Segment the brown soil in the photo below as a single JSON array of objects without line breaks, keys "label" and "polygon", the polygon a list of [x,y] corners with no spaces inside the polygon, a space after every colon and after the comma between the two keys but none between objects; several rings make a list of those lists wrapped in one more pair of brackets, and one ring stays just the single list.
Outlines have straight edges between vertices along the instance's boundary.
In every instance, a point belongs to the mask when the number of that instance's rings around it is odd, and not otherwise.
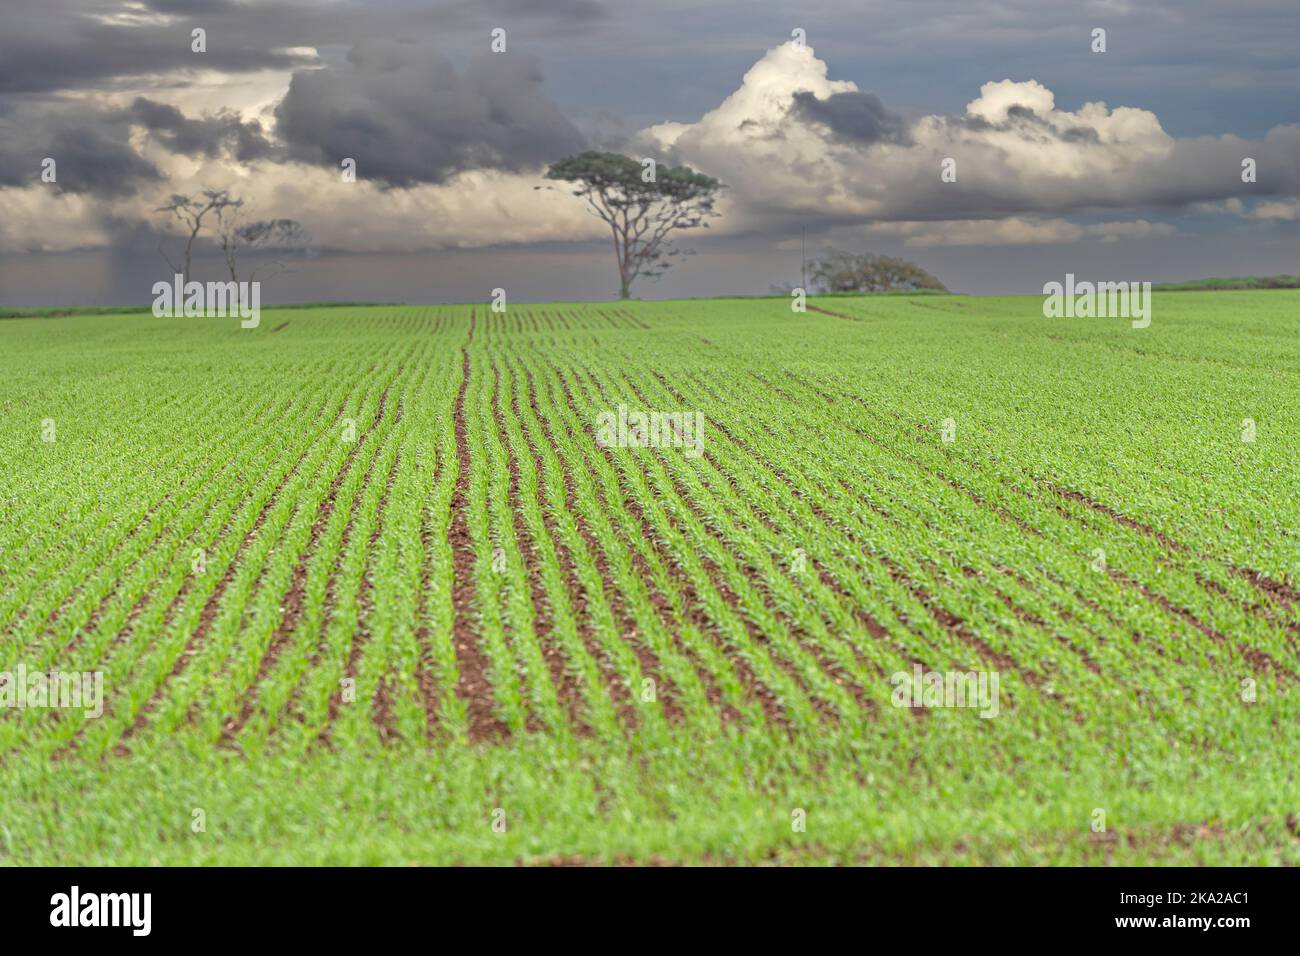
[{"label": "brown soil", "polygon": [[[520,544],[535,615],[534,629],[558,699],[567,712],[570,724],[579,736],[592,736],[593,730],[584,718],[581,683],[573,673],[564,649],[555,637],[552,611],[543,584],[536,546],[522,517],[519,490],[518,464],[510,444],[506,442],[510,475],[510,500],[513,513],[516,537]],[[516,394],[511,395],[512,410],[527,444],[536,476],[536,501],[562,570],[571,606],[578,610],[582,605],[582,592],[575,573],[571,555],[557,535],[548,511],[543,463],[531,435],[523,425]],[[590,654],[594,642],[586,616],[578,613],[576,625]],[[499,385],[494,390],[494,411],[500,433],[506,434],[505,420],[500,407]]]},{"label": "brown soil", "polygon": [[[562,652],[551,637],[552,625],[535,546],[520,509],[520,481],[519,468],[512,443],[508,440],[506,426],[500,400],[500,373],[493,359],[491,365],[492,383],[492,410],[499,438],[506,455],[508,479],[508,506],[511,513],[515,541],[524,563],[533,614],[533,631],[554,678],[554,669],[557,662],[563,670],[565,662]],[[521,689],[526,708],[526,729],[531,733],[539,732],[545,727],[536,713],[534,695],[530,690],[529,675],[520,675]],[[518,635],[509,632],[507,638],[513,647]],[[508,621],[503,609],[502,619]]]},{"label": "brown soil", "polygon": [[[757,697],[769,722],[789,728],[788,717],[777,693],[759,679],[737,648],[733,647],[711,620],[710,627],[704,632],[713,636],[719,647],[729,658],[747,689]],[[769,645],[769,640],[739,608],[739,599],[721,581],[721,570],[705,557],[700,556],[699,560],[714,588],[728,605],[753,639],[761,646]],[[689,536],[680,526],[680,522],[669,509],[664,512],[669,526],[684,536]],[[792,666],[768,647],[768,655],[776,665],[790,673]],[[692,503],[682,487],[669,475],[680,500],[689,507]],[[691,604],[704,607],[692,585],[690,592],[686,595]],[[815,706],[826,705],[808,694]],[[608,449],[603,449],[608,459],[614,460]],[[603,390],[599,382],[593,379],[596,388]],[[796,674],[791,674],[792,679],[799,683]],[[629,495],[624,506],[631,504]],[[603,398],[608,403],[608,395]]]},{"label": "brown soil", "polygon": [[[640,546],[653,548],[674,583],[674,589],[683,599],[686,617],[691,624],[721,647],[721,641],[695,589],[674,557],[667,553],[636,499],[632,495],[623,476],[616,468],[615,473],[624,498],[620,505],[637,522],[641,533],[639,541],[625,541],[635,570],[645,581],[655,607],[668,631],[680,638],[680,627],[670,601],[655,589],[651,570],[639,550]],[[713,674],[690,646],[683,642],[679,646],[690,661],[706,690],[706,694],[725,722],[739,721],[741,714],[724,700],[722,692]],[[590,423],[583,420],[569,385],[555,369],[559,387],[571,411],[589,437],[594,433]],[[753,676],[743,662],[732,660],[737,675],[751,697],[756,699]],[[603,510],[610,514],[611,508],[603,493],[597,487],[596,496]],[[549,427],[543,417],[539,419],[550,440]],[[608,449],[603,449],[606,459],[613,464],[613,458]]]},{"label": "brown soil", "polygon": [[[420,537],[423,552],[417,606],[420,622],[416,629],[416,639],[421,657],[417,666],[416,679],[425,711],[426,727],[426,739],[433,739],[436,733],[439,702],[438,688],[433,672],[433,656],[430,627],[425,623],[429,608],[432,589],[433,566],[433,530],[431,526],[429,509],[424,507],[421,514]],[[437,487],[441,481],[442,463],[440,456],[435,456],[435,467],[432,487]]]},{"label": "brown soil", "polygon": [[856,317],[845,314],[825,309],[807,302],[805,307],[810,311],[850,321],[861,321]]},{"label": "brown soil", "polygon": [[464,406],[471,373],[471,364],[468,347],[472,343],[476,324],[476,315],[471,311],[471,323],[466,346],[461,349],[462,377],[453,412],[459,470],[450,504],[452,515],[448,536],[453,556],[452,600],[454,611],[453,643],[458,663],[459,675],[455,690],[458,696],[467,703],[468,734],[471,741],[503,739],[510,736],[509,727],[495,715],[492,685],[487,677],[491,662],[480,644],[473,625],[474,575],[475,558],[472,539],[468,526],[468,494],[471,464]]},{"label": "brown soil", "polygon": [[[637,657],[643,674],[655,681],[657,701],[662,705],[665,717],[671,721],[679,720],[682,714],[674,685],[663,673],[657,657],[645,643],[637,638],[636,623],[628,611],[622,596],[616,588],[611,587],[604,592],[620,630],[620,635]],[[606,555],[577,504],[576,489],[570,463],[560,455],[559,461],[564,488],[566,511],[573,516],[577,530],[602,579],[612,583],[613,577]],[[555,532],[553,520],[544,510],[544,516],[556,543],[557,553],[575,607],[585,607],[585,598],[582,594],[572,554]],[[536,389],[530,372],[526,372],[529,390],[530,407],[550,443],[555,445],[549,426],[538,407]],[[537,468],[539,479],[539,505],[544,487],[541,458],[530,434],[524,432]],[[646,584],[654,602],[662,597],[654,593],[653,582],[646,578]],[[621,691],[615,699],[627,698],[631,688]],[[633,570],[640,555],[633,552]],[[624,719],[634,719],[634,712],[624,714]],[[584,644],[588,644],[589,638],[584,634]],[[632,707],[629,698],[625,706]]]},{"label": "brown soil", "polygon": [[[128,751],[125,742],[141,731],[149,721],[149,717],[157,708],[171,681],[183,671],[202,645],[218,614],[223,596],[234,578],[246,552],[258,535],[268,516],[278,503],[280,493],[297,472],[313,447],[309,444],[277,484],[257,515],[220,580],[202,608],[198,625],[190,635],[171,670],[125,730],[116,751],[120,756]],[[172,606],[179,606],[179,595]]]},{"label": "brown soil", "polygon": [[252,715],[257,695],[256,687],[266,680],[282,653],[288,646],[304,609],[308,568],[335,508],[339,491],[351,469],[359,451],[373,431],[379,426],[387,404],[390,386],[381,393],[375,414],[364,433],[358,437],[331,483],[328,492],[319,506],[307,542],[293,570],[289,587],[279,604],[282,609],[282,616],[260,661],[254,685],[245,692],[245,702],[239,714],[224,725],[221,742],[230,746]]}]

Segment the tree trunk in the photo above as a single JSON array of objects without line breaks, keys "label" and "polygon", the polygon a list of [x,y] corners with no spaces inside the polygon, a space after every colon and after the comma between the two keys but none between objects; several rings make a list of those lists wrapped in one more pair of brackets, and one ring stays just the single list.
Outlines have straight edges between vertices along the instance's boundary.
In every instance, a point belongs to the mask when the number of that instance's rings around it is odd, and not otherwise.
[{"label": "tree trunk", "polygon": [[192,232],[186,245],[185,252],[185,261],[183,277],[183,284],[188,284],[190,278],[192,262],[192,248],[199,231],[197,225]]},{"label": "tree trunk", "polygon": [[630,298],[629,283],[625,280],[621,280],[620,299],[626,300]]}]

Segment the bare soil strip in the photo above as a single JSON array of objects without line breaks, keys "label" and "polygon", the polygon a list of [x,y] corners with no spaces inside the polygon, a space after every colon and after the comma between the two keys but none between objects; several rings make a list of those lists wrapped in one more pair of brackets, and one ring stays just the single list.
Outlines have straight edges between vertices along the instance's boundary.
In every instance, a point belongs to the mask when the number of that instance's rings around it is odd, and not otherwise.
[{"label": "bare soil strip", "polygon": [[[778,611],[761,578],[750,576],[763,591],[768,604],[807,651],[817,657],[819,665],[835,680],[848,688],[862,708],[874,710],[874,703],[865,694],[864,689],[825,656],[820,645],[792,622],[784,612]],[[823,511],[794,480],[778,467],[766,459],[714,418],[706,415],[706,420],[734,446],[752,459],[764,472],[775,475],[796,497],[807,505],[817,518],[829,527],[831,523]],[[877,639],[888,639],[888,630],[868,612],[853,601],[850,594],[837,583],[814,559],[821,583],[847,599],[850,613]],[[704,459],[739,493],[737,480],[706,451]],[[781,534],[774,521],[751,503],[751,511],[775,536]],[[655,376],[679,403],[686,403],[686,398],[656,371]],[[846,645],[860,661],[874,668],[852,641],[845,641]],[[834,624],[822,614],[823,623],[833,630]],[[798,516],[787,510],[791,519],[798,520]]]},{"label": "bare soil strip", "polygon": [[[766,581],[713,525],[708,516],[676,477],[665,471],[680,501],[691,511],[714,540],[732,555],[745,578],[754,587],[768,612],[778,619],[796,642],[813,658],[832,681],[850,690],[861,708],[870,709],[870,702],[863,689],[842,669],[827,658],[823,649],[778,606]],[[764,647],[775,664],[786,672],[808,698],[816,711],[825,719],[838,720],[834,706],[811,690],[793,661],[787,659],[772,643],[770,639],[744,609],[739,598],[724,582],[722,569],[702,557],[715,587],[744,624],[752,640]],[[734,480],[709,452],[702,455],[716,473],[730,482]],[[685,397],[669,385],[659,373],[654,373],[679,403],[687,404]],[[644,407],[653,407],[639,388],[629,382],[633,392]],[[588,370],[588,376],[601,387],[599,382]]]},{"label": "bare soil strip", "polygon": [[[1203,621],[1191,612],[1176,604],[1164,595],[1156,592],[1143,583],[1116,569],[1109,567],[1108,572],[1110,576],[1142,594],[1149,600],[1173,615],[1182,619],[1218,643],[1230,646],[1234,643],[1224,634]],[[1277,661],[1261,649],[1238,642],[1235,646],[1252,666],[1271,671],[1279,677],[1289,681],[1300,679],[1296,673]]]},{"label": "bare soil strip", "polygon": [[[153,597],[153,590],[142,595],[127,617],[122,628],[114,637],[108,648],[109,652],[125,644],[133,634],[136,619]],[[196,579],[195,575],[191,574],[185,577],[180,587],[164,611],[162,621],[158,629],[158,633],[164,633],[169,629],[176,610],[186,598]],[[214,538],[213,548],[219,547],[226,539],[233,525],[234,515],[238,511],[237,506]],[[84,721],[72,739],[64,748],[53,755],[57,758],[78,747],[80,738],[85,729]],[[113,707],[111,700],[106,703],[106,714],[112,713]],[[150,641],[149,650],[156,646],[157,634]],[[317,413],[317,421],[326,408],[326,402]],[[343,413],[340,407],[336,420]]]},{"label": "bare soil strip", "polygon": [[[326,652],[326,634],[334,616],[334,611],[337,601],[337,580],[349,547],[356,520],[355,503],[364,500],[370,486],[378,459],[378,448],[372,456],[355,497],[353,508],[343,529],[334,557],[334,561],[326,581],[325,594],[322,604],[320,631],[317,638],[317,646],[312,655],[306,674],[314,672],[321,662]],[[301,723],[303,715],[297,705],[303,689],[301,679],[286,706],[286,711]],[[332,698],[330,706],[336,706]]]},{"label": "bare soil strip", "polygon": [[[431,740],[436,736],[439,701],[438,689],[434,674],[431,630],[427,623],[431,599],[434,568],[433,553],[433,532],[430,509],[427,502],[421,508],[420,537],[422,552],[419,589],[416,607],[419,616],[415,634],[420,656],[415,677],[423,704],[426,726],[426,738]],[[440,484],[443,462],[435,451],[434,474],[429,493]]]},{"label": "bare soil strip", "polygon": [[[1187,553],[1191,550],[1154,528],[1123,515],[1085,495],[1062,488],[1044,479],[1032,476],[1035,482],[1064,499],[1078,501],[1124,525],[1155,539],[1172,552]],[[1133,588],[1171,613],[1188,621],[1204,633],[1218,640],[1227,640],[1223,636],[1190,612],[1132,578],[1112,570],[1112,577]],[[970,496],[977,504],[987,505],[1025,530],[1042,537],[1039,531],[998,506],[990,504],[980,496],[938,472],[905,455],[903,457],[918,467],[937,475],[946,483]],[[1239,644],[1242,654],[1257,665],[1294,677],[1292,672],[1281,666],[1262,650]],[[855,428],[855,432],[888,452],[888,447],[866,432]],[[1003,481],[1003,484],[1033,501],[1034,497],[1026,490]],[[848,398],[866,407],[866,403],[859,397],[847,393]],[[1074,518],[1068,511],[1058,507],[1058,511],[1068,519]],[[818,392],[816,386],[804,383]],[[1085,661],[1085,666],[1095,662]]]},{"label": "bare soil strip", "polygon": [[[547,603],[535,552],[535,546],[520,509],[519,468],[507,431],[500,400],[500,374],[494,359],[490,365],[492,380],[492,410],[498,438],[506,456],[508,483],[508,508],[512,516],[512,529],[525,567],[533,619],[533,631],[545,658],[547,649],[560,654],[562,666],[563,656],[549,639],[551,634],[551,622],[546,611]],[[544,729],[544,724],[536,712],[536,702],[530,686],[530,675],[521,673],[519,679],[525,710],[525,728],[530,733],[538,733]],[[512,634],[507,626],[507,643],[515,651],[520,635]],[[502,620],[508,624],[509,616],[502,607]],[[506,601],[506,596],[503,592],[500,596],[503,605]]]},{"label": "bare soil strip", "polygon": [[[139,564],[165,537],[166,527],[157,529],[154,538],[127,571],[115,578],[84,625],[75,632],[63,652],[69,653],[77,649],[86,635],[90,633],[110,601],[118,592],[125,579]],[[149,507],[146,512],[113,547],[102,563],[101,567],[110,563],[115,556],[121,553],[149,522],[152,517],[169,498],[164,497]],[[42,638],[50,635],[58,621],[66,614],[90,581],[88,575],[77,582],[64,597],[60,604],[49,613]],[[27,616],[27,607],[23,609],[6,633],[7,638],[16,633],[16,629]]]},{"label": "bare soil strip", "polygon": [[[500,402],[500,377],[494,365],[495,382],[493,399],[495,416],[499,433],[507,450],[510,475],[510,505],[514,518],[515,535],[521,550],[534,611],[534,632],[547,665],[557,697],[567,713],[569,724],[579,736],[593,736],[595,730],[584,720],[581,683],[572,672],[570,664],[559,641],[555,639],[552,612],[543,584],[536,546],[522,516],[519,489],[519,469],[509,437]],[[523,425],[516,391],[511,394],[512,410],[529,449],[536,476],[536,502],[562,570],[571,606],[575,609],[579,634],[589,654],[599,662],[599,657],[592,652],[596,645],[587,615],[581,612],[585,602],[574,568],[572,557],[554,529],[553,520],[548,511],[543,463],[531,435]]]},{"label": "bare soil strip", "polygon": [[[1193,553],[1191,548],[1178,542],[1151,526],[1128,517],[1082,493],[1060,487],[1045,479],[1034,477],[1035,482],[1062,498],[1081,503],[1121,524],[1156,540],[1170,552],[1180,554]],[[1198,630],[1220,643],[1232,644],[1225,635],[1170,599],[1131,577],[1115,569],[1108,569],[1111,577],[1136,590],[1171,614],[1186,621]],[[1278,662],[1261,649],[1238,642],[1237,648],[1253,666],[1269,670],[1289,680],[1300,679],[1293,671]],[[1249,572],[1225,562],[1232,573],[1249,581],[1263,592],[1279,597],[1289,590],[1285,585],[1275,582],[1256,572]],[[1227,599],[1233,600],[1220,586],[1197,574],[1196,579],[1204,589]],[[1264,612],[1260,606],[1234,600],[1248,612]]]},{"label": "bare soil strip", "polygon": [[[358,620],[345,668],[345,677],[353,681],[357,679],[361,656],[370,638],[369,620],[374,608],[372,574],[374,558],[383,529],[385,516],[401,460],[401,455],[395,453],[377,509],[374,529],[369,537],[367,567],[364,572],[358,598]],[[388,680],[386,676],[378,682],[372,704],[372,715],[381,743],[398,736],[392,720],[393,703]],[[330,732],[338,713],[336,701],[332,698],[328,724],[321,736],[321,742],[328,746],[330,742]],[[341,690],[338,696],[338,703],[341,703]],[[398,419],[402,408],[399,403]]]},{"label": "bare soil strip", "polygon": [[807,302],[806,306],[808,310],[822,314],[850,321],[862,321],[857,317],[852,316],[845,314],[825,309]]},{"label": "bare soil strip", "polygon": [[1183,554],[1190,553],[1191,549],[1175,540],[1152,526],[1125,515],[1083,493],[1061,487],[1047,479],[1036,476],[1031,476],[1035,483],[1062,498],[1081,503],[1094,510],[1109,517],[1118,523],[1156,540],[1168,550]]},{"label": "bare soil strip", "polygon": [[[611,587],[606,593],[623,638],[637,656],[642,672],[655,681],[657,699],[662,705],[666,719],[676,723],[683,715],[676,688],[663,672],[660,662],[651,648],[642,641],[634,639],[637,628],[618,590]],[[595,536],[586,517],[577,504],[576,488],[570,462],[562,456],[557,456],[564,486],[565,508],[573,517],[577,529],[603,580],[613,581],[607,554]],[[556,531],[553,516],[544,510],[543,515],[555,545],[575,608],[585,608],[585,602],[572,555]],[[659,616],[671,634],[676,632],[676,624],[662,595],[657,592],[651,574],[638,550],[629,547],[628,552],[633,571],[641,577]],[[525,369],[529,392],[530,408],[552,446],[557,447],[548,422],[538,405],[536,388],[531,372]],[[545,488],[541,457],[530,433],[525,429],[525,436],[537,467],[539,478],[539,505]],[[602,494],[597,490],[597,500],[602,509],[609,512]],[[518,418],[518,406],[516,401],[515,412]],[[583,621],[589,626],[584,613]]]},{"label": "bare soil strip", "polygon": [[[709,636],[730,662],[748,693],[758,700],[769,722],[792,733],[792,726],[777,693],[757,677],[749,664],[721,632],[706,612],[707,606],[675,559],[661,552],[665,565],[674,571],[675,582],[701,632]],[[606,458],[613,466],[624,494],[623,507],[633,514],[641,524],[647,541],[658,543],[658,536],[640,508],[608,448],[601,448]],[[581,416],[568,383],[560,376],[561,388],[575,417],[580,420],[589,436],[593,435],[593,426]],[[674,518],[667,514],[669,525],[680,531]],[[725,602],[727,596],[719,593]]]},{"label": "bare soil strip", "polygon": [[[700,597],[674,557],[665,551],[654,528],[631,493],[621,472],[614,465],[614,472],[623,496],[621,506],[636,522],[641,532],[639,542],[623,540],[631,557],[633,570],[642,577],[664,627],[673,636],[699,677],[708,699],[724,723],[740,722],[742,715],[726,701],[716,678],[692,647],[681,639],[681,623],[667,598],[657,590],[651,570],[639,549],[642,545],[653,549],[673,582],[675,591],[682,597],[685,617],[700,633],[708,636],[724,653],[749,697],[762,703],[762,697],[754,690],[757,683],[745,662],[731,656],[704,610]],[[572,392],[563,377],[552,367],[555,379],[571,411],[581,421]],[[573,512],[573,485],[569,462],[561,458],[566,484],[566,494]],[[611,515],[613,511],[599,485],[594,485],[597,501],[604,512]],[[771,712],[764,706],[764,714],[778,726],[784,721],[784,713],[778,708]],[[583,536],[594,554],[602,554],[598,567],[605,568],[603,555],[596,541]],[[537,411],[539,421],[549,441],[555,444],[548,421]],[[536,411],[536,393],[532,377],[529,372],[530,396]],[[584,421],[583,428],[589,438],[594,433],[590,424]],[[613,467],[612,455],[605,449],[605,457]]]},{"label": "bare soil strip", "polygon": [[632,313],[625,309],[619,309],[613,310],[623,316],[635,327],[644,330],[649,330],[653,327],[643,321],[635,317]]},{"label": "bare soil strip", "polygon": [[466,702],[468,713],[468,734],[471,741],[498,740],[510,737],[509,727],[495,715],[492,686],[487,678],[490,661],[480,644],[471,621],[473,616],[475,558],[472,539],[468,526],[468,497],[471,463],[464,406],[471,373],[471,362],[467,346],[472,345],[477,316],[472,310],[468,340],[462,350],[462,379],[453,409],[454,426],[459,469],[450,505],[453,513],[447,536],[453,553],[453,576],[452,597],[454,612],[453,643],[457,659],[459,675],[455,690],[458,696]]},{"label": "bare soil strip", "polygon": [[224,726],[221,743],[230,745],[251,717],[254,710],[258,686],[265,681],[289,643],[301,617],[305,603],[308,567],[318,548],[319,543],[335,507],[339,491],[352,467],[358,452],[378,426],[386,409],[391,384],[381,393],[374,416],[363,434],[357,439],[331,483],[327,494],[319,506],[309,535],[309,539],[294,568],[290,584],[279,605],[283,610],[282,618],[260,660],[254,685],[246,690],[244,704],[239,714]]},{"label": "bare soil strip", "polygon": [[[68,655],[75,653],[82,645],[86,637],[94,632],[100,619],[112,600],[120,591],[125,581],[158,546],[165,538],[164,530],[160,530],[157,536],[133,562],[131,566],[115,579],[111,588],[105,592],[84,624],[75,631],[62,653]],[[140,527],[144,525],[162,502],[152,507],[140,523]],[[137,612],[143,605],[139,598],[131,613]],[[51,615],[50,624],[51,629],[57,619],[56,615]],[[153,594],[151,590],[142,595],[142,599],[147,599]],[[64,608],[69,604],[65,601]],[[55,614],[61,613],[62,609]]]},{"label": "bare soil strip", "polygon": [[[938,623],[964,643],[980,652],[984,659],[996,662],[1001,668],[1016,671],[1028,685],[1036,685],[1042,681],[1039,675],[1022,667],[1010,656],[996,651],[982,639],[974,634],[959,616],[942,607],[934,597],[918,585],[894,562],[885,555],[875,552],[876,559],[885,565],[886,569],[895,580],[909,590],[923,604]],[[758,376],[754,375],[757,380],[792,403],[793,399]],[[802,490],[784,474],[777,474],[797,495],[802,495]],[[825,514],[813,509],[819,520],[833,528],[837,527]],[[884,450],[889,449],[869,434],[855,429],[865,438]],[[895,520],[891,516],[877,509],[886,519]],[[775,468],[763,464],[777,473]]]},{"label": "bare soil strip", "polygon": [[[1193,554],[1194,549],[1174,539],[1150,525],[1132,518],[1083,493],[1061,487],[1050,481],[1037,476],[1031,476],[1035,482],[1063,499],[1079,502],[1123,525],[1157,541],[1170,552],[1182,555]],[[1290,614],[1294,612],[1295,603],[1300,602],[1300,593],[1286,584],[1271,579],[1257,571],[1241,567],[1221,559],[1230,573],[1247,581]],[[1271,617],[1267,610],[1260,605],[1234,599],[1217,583],[1198,575],[1198,583],[1204,588],[1241,606],[1246,612]],[[1300,623],[1293,620],[1286,626],[1294,632],[1300,632]]]},{"label": "bare soil strip", "polygon": [[[240,543],[222,577],[201,610],[199,624],[190,635],[171,670],[122,735],[123,742],[132,738],[148,724],[150,716],[157,709],[171,681],[183,671],[204,641],[218,613],[222,598],[234,578],[246,552],[258,535],[267,517],[278,503],[280,493],[297,472],[314,446],[310,442],[289,470],[280,480],[257,515],[252,526]],[[126,750],[125,743],[119,743],[118,751]]]}]

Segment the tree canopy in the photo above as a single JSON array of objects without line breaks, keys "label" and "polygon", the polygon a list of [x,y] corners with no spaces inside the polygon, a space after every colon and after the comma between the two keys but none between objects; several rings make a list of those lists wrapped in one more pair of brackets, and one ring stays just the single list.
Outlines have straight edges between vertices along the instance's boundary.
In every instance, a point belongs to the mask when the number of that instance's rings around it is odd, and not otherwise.
[{"label": "tree canopy", "polygon": [[867,292],[906,291],[924,289],[947,291],[946,287],[934,276],[919,266],[901,258],[871,254],[854,254],[835,250],[831,250],[809,263],[810,285],[818,292]]},{"label": "tree canopy", "polygon": [[629,298],[631,283],[638,277],[652,278],[664,273],[682,253],[673,247],[669,238],[672,231],[708,226],[707,220],[717,215],[713,204],[722,184],[716,179],[686,167],[660,167],[654,160],[636,160],[617,153],[589,151],[556,162],[547,170],[547,178],[576,184],[572,194],[584,198],[593,212],[610,226],[618,267],[621,298]]}]

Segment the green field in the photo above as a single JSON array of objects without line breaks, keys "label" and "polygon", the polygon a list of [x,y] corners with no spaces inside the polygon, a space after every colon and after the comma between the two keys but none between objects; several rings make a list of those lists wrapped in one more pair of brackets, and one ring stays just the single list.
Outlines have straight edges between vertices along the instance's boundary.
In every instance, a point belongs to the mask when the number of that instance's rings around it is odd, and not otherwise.
[{"label": "green field", "polygon": [[[2,320],[0,325],[0,670],[103,672],[105,709],[0,709],[0,861],[11,864],[680,862],[903,863],[1300,863],[1300,416],[1300,292],[1157,293],[1149,329],[1118,319],[1044,319],[1041,297],[829,297],[802,315],[780,299],[485,306],[401,306],[268,310],[255,331],[231,319],[158,319],[143,313]],[[704,452],[599,445],[599,415],[619,409],[701,412]],[[998,715],[965,708],[895,706],[892,674],[923,670],[997,673]]]}]

